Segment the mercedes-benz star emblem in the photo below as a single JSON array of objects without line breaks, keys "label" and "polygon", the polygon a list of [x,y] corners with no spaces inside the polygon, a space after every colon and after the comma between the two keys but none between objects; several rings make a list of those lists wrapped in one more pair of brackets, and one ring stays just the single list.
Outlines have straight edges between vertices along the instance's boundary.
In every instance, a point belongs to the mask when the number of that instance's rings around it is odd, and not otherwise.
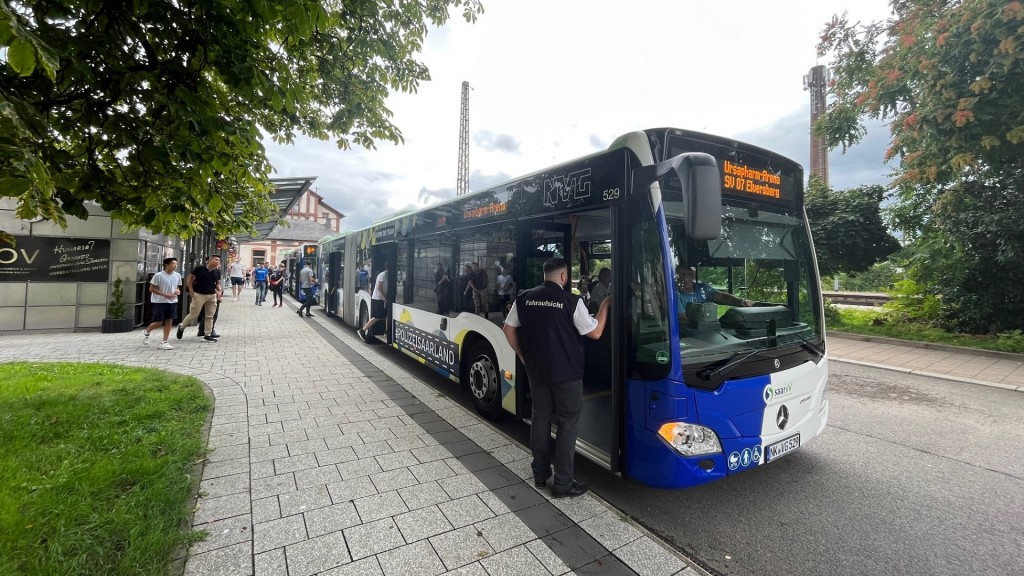
[{"label": "mercedes-benz star emblem", "polygon": [[781,367],[781,363],[779,359],[774,359],[774,365],[775,369],[779,369]]},{"label": "mercedes-benz star emblem", "polygon": [[779,430],[784,430],[788,424],[789,418],[789,411],[786,405],[782,405],[779,410],[777,414],[776,422]]}]

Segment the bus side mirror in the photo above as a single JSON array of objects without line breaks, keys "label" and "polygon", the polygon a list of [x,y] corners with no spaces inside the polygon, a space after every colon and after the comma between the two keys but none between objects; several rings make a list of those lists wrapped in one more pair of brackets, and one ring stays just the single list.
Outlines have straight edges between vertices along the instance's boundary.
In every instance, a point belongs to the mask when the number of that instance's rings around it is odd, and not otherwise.
[{"label": "bus side mirror", "polygon": [[711,240],[719,238],[721,234],[721,176],[715,158],[707,153],[690,152],[681,154],[652,166],[645,166],[634,171],[633,178],[634,191],[648,186],[673,170],[681,183],[684,208],[686,230],[689,237],[696,240]]}]

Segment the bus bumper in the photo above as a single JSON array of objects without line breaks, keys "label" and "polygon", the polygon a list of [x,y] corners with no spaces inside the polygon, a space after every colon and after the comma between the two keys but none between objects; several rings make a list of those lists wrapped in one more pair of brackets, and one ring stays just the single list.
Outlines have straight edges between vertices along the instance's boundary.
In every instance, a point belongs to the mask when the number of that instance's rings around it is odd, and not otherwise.
[{"label": "bus bumper", "polygon": [[[656,429],[667,420],[647,418],[644,425],[637,425],[638,418],[626,429],[625,472],[628,477],[651,486],[663,488],[678,488],[698,485],[773,462],[800,448],[823,431],[828,422],[829,406],[827,394],[827,362],[824,358],[816,364],[809,362],[799,367],[769,375],[729,381],[716,391],[689,390],[693,410],[678,410],[674,421],[699,424],[717,435],[723,451],[714,454],[687,456],[680,453],[658,434]],[[653,385],[662,391],[673,384],[679,397],[685,394],[681,384],[662,382]],[[646,396],[651,397],[650,383]]]}]

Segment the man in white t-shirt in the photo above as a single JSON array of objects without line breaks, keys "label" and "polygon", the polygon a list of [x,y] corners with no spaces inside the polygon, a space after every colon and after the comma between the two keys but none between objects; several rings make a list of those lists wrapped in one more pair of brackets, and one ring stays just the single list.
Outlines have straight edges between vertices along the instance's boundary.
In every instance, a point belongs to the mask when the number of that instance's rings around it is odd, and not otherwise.
[{"label": "man in white t-shirt", "polygon": [[514,292],[514,282],[507,268],[502,268],[501,273],[497,276],[496,281],[497,291],[499,303],[503,318],[507,317],[509,311],[511,307],[511,303]]},{"label": "man in white t-shirt", "polygon": [[228,273],[232,287],[233,300],[237,301],[241,291],[245,283],[245,274],[244,267],[240,261],[240,259],[236,257],[229,265]]},{"label": "man in white t-shirt", "polygon": [[384,271],[377,276],[371,298],[371,317],[363,327],[357,332],[364,341],[368,341],[372,334],[369,330],[380,320],[386,320],[387,314],[387,300],[388,272],[390,269],[390,262],[386,261]]},{"label": "man in white t-shirt", "polygon": [[178,298],[181,292],[182,278],[177,271],[177,258],[170,257],[163,260],[164,270],[153,275],[148,288],[151,294],[152,310],[152,323],[145,329],[143,343],[148,345],[152,331],[161,326],[163,327],[163,339],[159,348],[165,350],[173,349],[168,341],[171,328],[179,307]]}]

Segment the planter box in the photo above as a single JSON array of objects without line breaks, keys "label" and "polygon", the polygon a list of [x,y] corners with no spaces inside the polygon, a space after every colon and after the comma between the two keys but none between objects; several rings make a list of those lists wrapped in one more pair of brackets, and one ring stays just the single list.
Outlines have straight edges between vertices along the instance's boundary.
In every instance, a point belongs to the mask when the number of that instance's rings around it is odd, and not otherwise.
[{"label": "planter box", "polygon": [[134,327],[134,318],[125,318],[117,319],[105,318],[102,319],[101,330],[102,333],[111,333],[130,332]]}]

